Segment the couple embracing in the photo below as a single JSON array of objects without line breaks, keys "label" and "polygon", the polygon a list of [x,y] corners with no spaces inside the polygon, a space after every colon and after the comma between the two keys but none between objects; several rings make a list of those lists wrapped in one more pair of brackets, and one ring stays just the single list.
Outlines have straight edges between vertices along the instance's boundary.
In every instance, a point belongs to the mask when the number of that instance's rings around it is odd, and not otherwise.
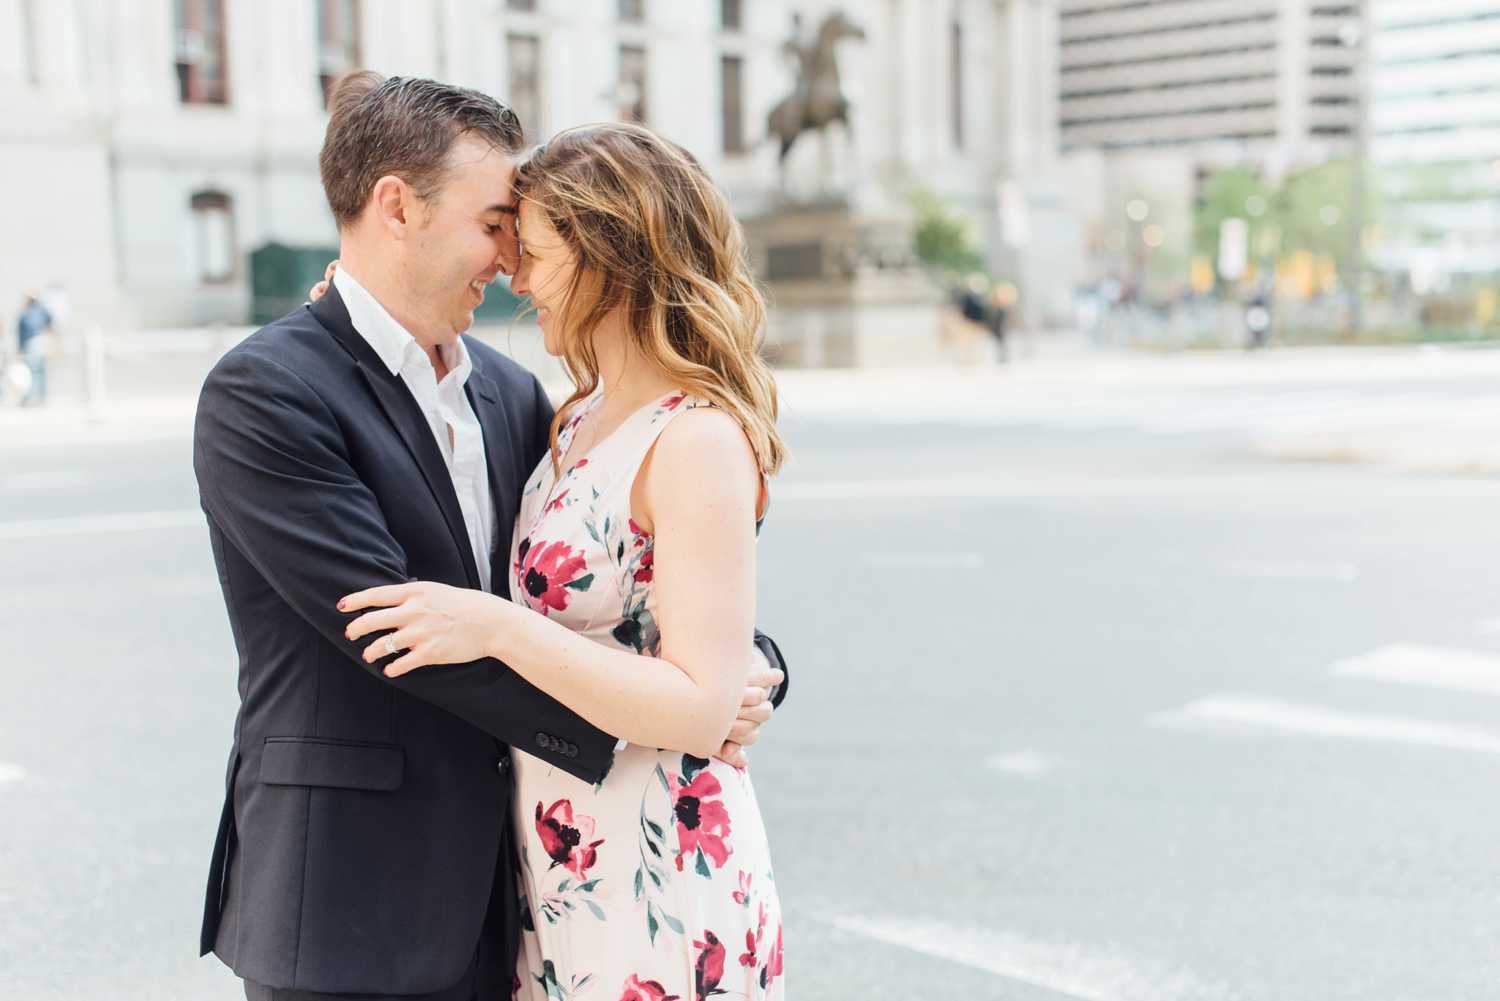
[{"label": "couple embracing", "polygon": [[[765,309],[747,268],[742,234],[722,195],[688,152],[640,127],[613,123],[569,130],[528,154],[514,113],[486,95],[431,81],[356,73],[336,88],[319,168],[340,233],[340,258],[310,304],[262,329],[224,357],[204,383],[195,426],[194,463],[239,660],[239,704],[200,942],[242,977],[248,999],[586,999],[649,1001],[784,998],[781,916],[767,843],[744,753],[785,693],[785,666],[774,643],[755,629],[755,541],[784,452],[772,374],[754,350]],[[564,361],[575,390],[556,413],[535,376],[465,333],[489,283],[502,273],[534,304],[548,352]]]}]

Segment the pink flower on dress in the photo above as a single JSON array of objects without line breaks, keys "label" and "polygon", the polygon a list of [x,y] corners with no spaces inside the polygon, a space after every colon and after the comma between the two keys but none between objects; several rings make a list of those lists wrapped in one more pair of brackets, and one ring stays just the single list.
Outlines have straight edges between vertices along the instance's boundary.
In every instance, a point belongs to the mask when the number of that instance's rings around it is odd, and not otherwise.
[{"label": "pink flower on dress", "polygon": [[652,980],[640,981],[638,974],[632,974],[626,981],[619,1001],[680,1001],[680,995],[667,995],[664,988],[659,982]]},{"label": "pink flower on dress", "polygon": [[639,567],[634,574],[635,583],[648,583],[652,581],[654,576],[654,549],[645,552],[640,560]]},{"label": "pink flower on dress", "polygon": [[748,907],[750,899],[751,885],[753,881],[752,874],[741,870],[738,874],[739,889],[733,892],[732,896],[736,903]]},{"label": "pink flower on dress", "polygon": [[666,399],[661,405],[661,408],[668,411],[676,409],[687,397],[683,394],[676,394]]},{"label": "pink flower on dress", "polygon": [[716,776],[708,769],[706,760],[684,755],[684,766],[689,769],[696,763],[698,768],[690,781],[681,775],[673,775],[672,799],[678,837],[677,870],[683,871],[684,857],[699,851],[714,862],[714,868],[722,868],[732,853],[728,840],[731,826],[728,811],[718,798],[723,789]]},{"label": "pink flower on dress", "polygon": [[594,832],[595,819],[580,814],[575,817],[571,803],[565,799],[559,799],[544,814],[542,803],[538,801],[535,812],[535,826],[545,851],[552,860],[552,868],[562,865],[581,881],[585,879],[587,870],[597,862],[597,848],[605,842],[603,838],[584,845]]},{"label": "pink flower on dress", "polygon": [[754,932],[747,929],[745,935],[746,951],[739,956],[739,964],[746,968],[754,968],[757,964],[757,951],[758,945]]},{"label": "pink flower on dress", "polygon": [[584,573],[587,568],[586,555],[581,551],[574,551],[564,542],[546,542],[533,546],[530,539],[524,539],[519,546],[514,570],[516,579],[525,595],[529,607],[545,615],[566,609],[569,599],[568,590],[587,591],[593,581],[593,575]]},{"label": "pink flower on dress", "polygon": [[762,989],[768,991],[775,978],[783,975],[783,947],[782,928],[779,924],[776,939],[768,954],[766,966],[762,969],[760,979]]},{"label": "pink flower on dress", "polygon": [[712,931],[705,929],[703,941],[694,941],[693,946],[700,950],[695,962],[695,993],[696,1001],[704,1001],[713,996],[728,993],[718,986],[723,977],[725,957],[725,948]]},{"label": "pink flower on dress", "polygon": [[563,506],[563,501],[568,495],[570,491],[565,489],[548,503],[544,508],[544,513],[549,513],[561,510]]}]

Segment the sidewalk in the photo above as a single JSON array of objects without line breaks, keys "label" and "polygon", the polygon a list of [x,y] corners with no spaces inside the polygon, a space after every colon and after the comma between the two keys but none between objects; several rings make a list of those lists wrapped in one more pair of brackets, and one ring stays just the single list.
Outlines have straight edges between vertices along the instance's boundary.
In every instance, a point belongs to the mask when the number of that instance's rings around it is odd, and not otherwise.
[{"label": "sidewalk", "polygon": [[[784,417],[793,420],[837,420],[889,424],[931,420],[1009,426],[1033,424],[1079,428],[1119,425],[1165,434],[1218,429],[1244,432],[1254,453],[1276,461],[1361,463],[1421,472],[1500,474],[1500,351],[1466,348],[1301,348],[1250,354],[1236,352],[1128,353],[1092,351],[1060,340],[1001,365],[979,367],[842,370],[782,370],[777,373]],[[189,437],[201,373],[188,365],[145,391],[111,396],[103,407],[90,408],[76,396],[60,396],[46,408],[23,410],[0,406],[0,451]],[[556,400],[566,396],[568,387],[555,370],[545,382]]]}]

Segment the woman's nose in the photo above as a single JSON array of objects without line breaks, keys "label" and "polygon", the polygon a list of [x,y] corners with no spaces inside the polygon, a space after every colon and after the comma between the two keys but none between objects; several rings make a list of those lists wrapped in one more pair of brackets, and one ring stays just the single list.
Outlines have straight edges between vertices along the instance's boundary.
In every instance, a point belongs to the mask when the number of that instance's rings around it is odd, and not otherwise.
[{"label": "woman's nose", "polygon": [[513,293],[520,295],[529,295],[530,291],[529,284],[529,277],[530,267],[528,261],[523,257],[510,274],[511,278],[510,286]]}]

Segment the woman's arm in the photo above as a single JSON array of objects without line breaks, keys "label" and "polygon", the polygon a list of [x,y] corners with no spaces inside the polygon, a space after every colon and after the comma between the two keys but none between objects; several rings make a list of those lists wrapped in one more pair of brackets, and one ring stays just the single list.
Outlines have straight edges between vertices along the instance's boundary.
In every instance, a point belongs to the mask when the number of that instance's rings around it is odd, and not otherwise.
[{"label": "woman's arm", "polygon": [[676,417],[662,433],[640,474],[643,526],[655,533],[654,578],[662,645],[656,658],[608,648],[522,606],[483,593],[422,583],[377,589],[347,598],[347,610],[378,605],[391,606],[365,615],[350,625],[353,638],[386,628],[397,631],[369,645],[370,660],[387,655],[386,642],[409,652],[385,669],[392,676],[420,667],[492,655],[597,727],[637,744],[679,750],[705,757],[718,753],[740,707],[750,666],[755,608],[755,505],[759,490],[758,468],[746,437],[733,419],[717,409],[699,408]]}]

